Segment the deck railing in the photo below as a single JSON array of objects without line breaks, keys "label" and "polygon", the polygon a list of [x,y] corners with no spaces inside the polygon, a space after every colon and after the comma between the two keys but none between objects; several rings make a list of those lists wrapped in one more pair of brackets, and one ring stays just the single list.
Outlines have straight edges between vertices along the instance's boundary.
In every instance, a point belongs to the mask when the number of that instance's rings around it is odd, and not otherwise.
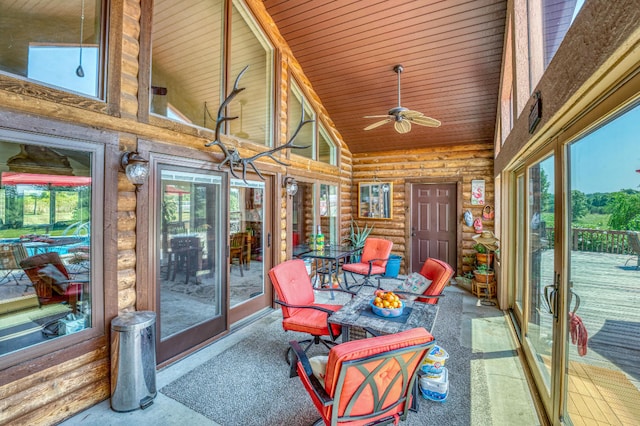
[{"label": "deck railing", "polygon": [[[615,254],[628,254],[633,253],[629,245],[627,238],[627,231],[609,230],[600,230],[577,228],[572,228],[572,245],[571,249],[575,251],[580,251],[606,253]],[[553,246],[554,236],[554,228],[546,227],[546,233],[550,248]]]}]

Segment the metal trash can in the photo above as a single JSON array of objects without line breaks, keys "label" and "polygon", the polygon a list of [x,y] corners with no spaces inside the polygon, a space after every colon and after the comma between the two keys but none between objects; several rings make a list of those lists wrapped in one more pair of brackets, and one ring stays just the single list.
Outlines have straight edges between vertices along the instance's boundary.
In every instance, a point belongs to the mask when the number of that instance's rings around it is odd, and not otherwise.
[{"label": "metal trash can", "polygon": [[122,314],[112,320],[111,325],[111,407],[114,411],[126,412],[149,407],[157,394],[156,385],[155,330],[156,314],[150,311],[137,311]]}]

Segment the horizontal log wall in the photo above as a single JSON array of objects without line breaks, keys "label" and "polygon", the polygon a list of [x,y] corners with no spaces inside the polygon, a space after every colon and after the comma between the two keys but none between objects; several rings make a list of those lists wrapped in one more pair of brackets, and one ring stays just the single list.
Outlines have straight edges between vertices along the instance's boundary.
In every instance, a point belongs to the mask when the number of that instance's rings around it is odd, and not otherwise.
[{"label": "horizontal log wall", "polygon": [[[493,143],[482,144],[436,147],[428,149],[388,151],[364,154],[353,154],[353,182],[351,194],[351,213],[360,227],[373,226],[372,236],[390,239],[394,244],[392,253],[402,256],[401,272],[406,274],[406,264],[410,248],[408,241],[409,231],[406,226],[410,207],[408,203],[410,194],[405,193],[405,182],[424,183],[461,182],[462,199],[458,201],[458,213],[470,209],[474,217],[481,217],[483,206],[471,206],[471,180],[485,179],[485,203],[494,206],[493,157]],[[358,182],[369,182],[374,179],[393,183],[393,212],[391,220],[368,219],[357,218]],[[465,226],[461,213],[457,223],[460,237],[458,244],[458,258],[457,265],[453,265],[459,273],[468,271],[472,267],[462,264],[462,257],[474,253],[472,238],[475,234],[473,227]],[[493,221],[483,220],[484,230],[493,230]]]}]

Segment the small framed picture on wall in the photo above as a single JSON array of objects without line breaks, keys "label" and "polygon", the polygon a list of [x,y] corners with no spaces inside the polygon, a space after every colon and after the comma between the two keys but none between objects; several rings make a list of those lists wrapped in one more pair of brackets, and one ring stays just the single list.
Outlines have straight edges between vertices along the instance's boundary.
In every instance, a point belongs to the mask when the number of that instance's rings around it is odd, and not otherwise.
[{"label": "small framed picture on wall", "polygon": [[471,180],[471,205],[485,205],[485,180]]}]

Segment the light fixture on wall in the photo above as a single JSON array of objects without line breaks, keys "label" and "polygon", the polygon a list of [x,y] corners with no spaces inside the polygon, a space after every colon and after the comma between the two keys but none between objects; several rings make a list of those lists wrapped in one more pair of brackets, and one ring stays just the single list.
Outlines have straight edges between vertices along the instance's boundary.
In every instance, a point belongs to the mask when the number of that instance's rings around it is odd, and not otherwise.
[{"label": "light fixture on wall", "polygon": [[136,187],[136,191],[138,190],[140,185],[144,184],[149,174],[149,162],[146,160],[135,151],[131,152],[127,151],[122,154],[121,161],[121,168],[124,170],[128,180]]},{"label": "light fixture on wall", "polygon": [[297,193],[298,189],[298,184],[296,180],[292,177],[288,176],[286,176],[283,181],[283,186],[286,190],[287,194],[291,197],[292,197]]}]

